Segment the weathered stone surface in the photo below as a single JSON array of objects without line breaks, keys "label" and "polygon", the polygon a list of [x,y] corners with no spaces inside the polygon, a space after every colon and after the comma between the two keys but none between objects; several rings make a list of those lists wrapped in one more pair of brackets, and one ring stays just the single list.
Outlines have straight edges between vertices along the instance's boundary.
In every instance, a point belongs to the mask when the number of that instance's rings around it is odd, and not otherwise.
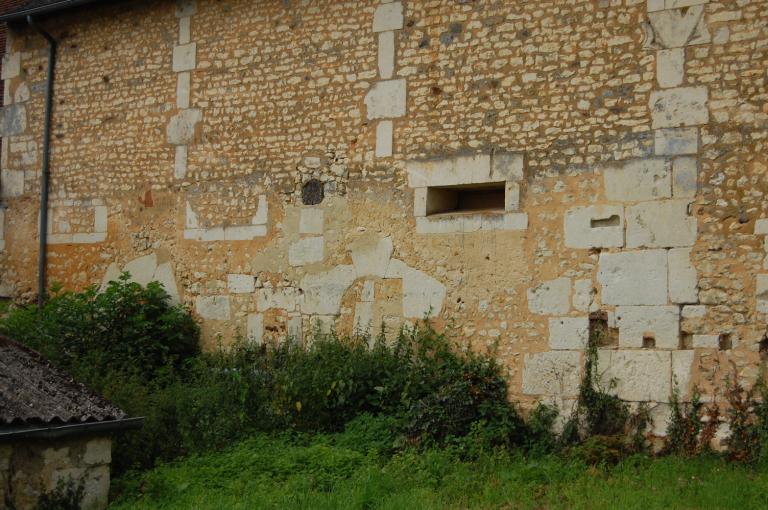
[{"label": "weathered stone surface", "polygon": [[768,314],[768,274],[758,274],[757,277],[756,289],[757,311],[759,313]]},{"label": "weathered stone surface", "polygon": [[669,293],[670,301],[674,303],[686,304],[698,302],[698,283],[697,272],[690,260],[691,248],[679,248],[669,250],[668,262],[669,276]]},{"label": "weathered stone surface", "polygon": [[187,44],[179,45],[175,46],[173,52],[172,68],[174,72],[180,72],[193,70],[196,66],[196,43],[192,42]]},{"label": "weathered stone surface", "polygon": [[489,154],[471,154],[442,159],[413,161],[406,162],[406,169],[408,173],[409,185],[416,188],[420,188],[436,186],[449,186],[467,184],[475,184],[493,182],[493,175],[491,171],[491,159]]},{"label": "weathered stone surface", "polygon": [[465,233],[496,230],[513,231],[526,230],[528,226],[528,215],[524,213],[509,212],[502,214],[493,213],[489,214],[481,213],[469,215],[465,214],[430,217],[416,217],[416,232],[420,234],[440,234]]},{"label": "weathered stone surface", "polygon": [[3,168],[0,172],[0,193],[3,198],[12,198],[20,196],[24,194],[24,171],[17,171]]},{"label": "weathered stone surface", "polygon": [[755,235],[768,235],[768,218],[764,218],[756,220],[754,230]]},{"label": "weathered stone surface", "polygon": [[677,155],[696,154],[698,150],[699,137],[698,128],[680,128],[658,129],[654,131],[655,141],[655,151],[656,155]]},{"label": "weathered stone surface", "polygon": [[300,211],[299,233],[304,234],[322,234],[324,227],[324,211],[319,208],[305,208]]},{"label": "weathered stone surface", "polygon": [[263,314],[257,313],[252,313],[247,316],[246,329],[246,336],[249,341],[257,345],[261,345],[264,341],[263,336],[264,331]]},{"label": "weathered stone surface", "polygon": [[446,289],[443,284],[422,271],[408,267],[404,271],[402,278],[403,292],[403,316],[407,318],[422,319],[426,318],[437,317],[441,312],[446,293]]},{"label": "weathered stone surface", "polygon": [[305,237],[291,244],[288,251],[288,258],[290,266],[302,266],[322,261],[324,256],[324,237],[316,236],[314,237]]},{"label": "weathered stone surface", "polygon": [[532,313],[546,315],[562,315],[567,313],[570,308],[571,279],[563,277],[556,279],[543,282],[537,286],[527,290],[528,308]]},{"label": "weathered stone surface", "polygon": [[10,52],[4,54],[2,60],[2,74],[0,75],[2,80],[9,80],[19,76],[21,68],[20,62],[21,60],[21,52]]},{"label": "weathered stone surface", "polygon": [[719,335],[692,335],[692,348],[719,349]]},{"label": "weathered stone surface", "polygon": [[709,119],[708,100],[708,87],[681,87],[670,89],[651,91],[649,106],[651,110],[652,124],[653,129],[682,127],[702,125],[707,123]]},{"label": "weathered stone surface", "polygon": [[585,349],[588,343],[589,337],[589,317],[559,317],[559,318],[549,318],[549,347],[553,350],[576,350]]},{"label": "weathered stone surface", "polygon": [[391,120],[380,120],[376,127],[376,142],[375,153],[376,157],[390,157],[393,153],[393,124]]},{"label": "weathered stone surface", "polygon": [[680,86],[684,80],[685,50],[682,48],[673,48],[656,51],[656,59],[657,81],[661,88],[667,88]]},{"label": "weathered stone surface", "polygon": [[667,254],[665,250],[643,250],[617,253],[601,253],[599,260],[598,282],[602,285],[601,299],[604,304],[617,305],[662,305],[667,304],[668,295],[667,276]]},{"label": "weathered stone surface", "polygon": [[568,210],[565,215],[564,225],[565,233],[565,243],[566,247],[585,249],[599,247],[622,247],[624,243],[624,207],[619,205],[595,205],[597,206],[580,207]]},{"label": "weathered stone surface", "polygon": [[491,175],[490,182],[509,181],[513,181],[518,182],[523,180],[524,176],[524,155],[519,153],[493,152],[490,162],[491,166]]},{"label": "weathered stone surface", "polygon": [[663,48],[672,48],[698,44],[704,44],[710,42],[710,35],[704,17],[704,6],[692,6],[685,9],[666,9],[648,13],[648,17],[652,31],[652,40],[645,43],[653,46]]},{"label": "weathered stone surface", "polygon": [[192,16],[197,13],[197,0],[177,0],[176,4],[176,9],[175,13],[176,17],[180,18]]},{"label": "weathered stone surface", "polygon": [[572,300],[573,308],[578,311],[584,312],[591,311],[594,303],[594,299],[596,294],[592,280],[588,279],[574,280],[574,288]]},{"label": "weathered stone surface", "polygon": [[373,323],[373,302],[359,302],[355,304],[354,320],[353,323],[355,331],[361,334],[371,334],[376,326]]},{"label": "weathered stone surface", "polygon": [[302,294],[296,287],[265,287],[257,290],[257,310],[263,312],[272,309],[279,309],[291,312],[296,311],[302,303]]},{"label": "weathered stone surface", "polygon": [[643,348],[645,338],[653,339],[655,349],[679,349],[679,333],[680,311],[678,306],[619,306],[616,310],[616,318],[619,329],[619,346],[623,348]]},{"label": "weathered stone surface", "polygon": [[[629,401],[645,401],[668,402],[671,391],[671,351],[635,350],[600,350],[598,358],[598,371],[603,387],[620,398]],[[615,381],[615,387],[610,383]]]},{"label": "weathered stone surface", "polygon": [[510,182],[505,183],[505,211],[518,211],[520,207],[520,185],[516,182]]},{"label": "weathered stone surface", "polygon": [[406,79],[402,79],[382,80],[375,83],[366,95],[364,101],[367,111],[367,116],[368,120],[379,119],[395,118],[404,116],[406,112]]},{"label": "weathered stone surface", "polygon": [[255,290],[255,279],[253,275],[245,274],[227,274],[227,286],[229,291],[234,294],[249,293],[253,293]]},{"label": "weathered stone surface", "polygon": [[107,464],[111,463],[111,440],[108,438],[95,438],[89,440],[86,444],[85,451],[83,455],[83,462],[88,465],[94,465]]},{"label": "weathered stone surface", "polygon": [[381,79],[388,79],[392,78],[395,66],[395,35],[393,31],[386,31],[378,34],[378,64],[379,74]]},{"label": "weathered stone surface", "polygon": [[167,136],[168,142],[172,145],[187,145],[194,141],[197,124],[201,121],[202,117],[201,111],[197,109],[182,110],[171,118],[167,128]]},{"label": "weathered stone surface", "polygon": [[378,277],[384,277],[393,251],[393,245],[391,237],[386,237],[372,244],[366,243],[361,243],[351,249],[351,257],[356,271],[357,277],[373,276]]},{"label": "weathered stone surface", "polygon": [[185,177],[187,169],[187,164],[188,150],[187,146],[181,145],[177,145],[175,149],[174,172],[174,177],[177,179],[182,179]]},{"label": "weathered stone surface", "polygon": [[688,399],[690,392],[690,386],[694,357],[694,351],[690,350],[680,350],[671,352],[672,379],[672,383],[679,393],[680,397],[684,399]]},{"label": "weathered stone surface", "polygon": [[356,277],[355,268],[351,265],[339,265],[328,271],[305,275],[301,281],[301,287],[304,291],[304,301],[302,307],[302,312],[307,314],[328,315],[338,315],[343,295]]},{"label": "weathered stone surface", "polygon": [[177,75],[177,91],[176,93],[177,107],[182,109],[189,108],[190,102],[190,96],[191,76],[190,72],[182,72]]},{"label": "weathered stone surface", "polygon": [[578,393],[581,371],[581,354],[577,351],[552,351],[525,355],[524,362],[522,392],[527,395],[574,396]]},{"label": "weathered stone surface", "polygon": [[384,3],[378,6],[374,14],[373,25],[373,32],[379,32],[402,29],[403,27],[403,6],[401,2],[396,2]]},{"label": "weathered stone surface", "polygon": [[706,315],[706,305],[687,305],[682,307],[681,314],[683,318],[688,319],[700,318]]},{"label": "weathered stone surface", "polygon": [[697,234],[697,220],[688,214],[689,200],[682,200],[645,202],[629,207],[627,211],[627,221],[626,244],[627,248],[637,248],[641,247],[654,248],[691,246],[695,243]]},{"label": "weathered stone surface", "polygon": [[676,198],[694,198],[698,190],[698,162],[696,157],[680,157],[673,160],[673,196]]},{"label": "weathered stone surface", "polygon": [[228,296],[198,296],[196,299],[196,310],[200,317],[206,320],[230,320],[230,300]]},{"label": "weathered stone surface", "polygon": [[669,166],[663,158],[651,158],[639,160],[632,160],[619,165],[606,168],[604,172],[605,193],[608,200],[619,201],[640,201],[671,197],[671,172]]},{"label": "weathered stone surface", "polygon": [[27,120],[26,107],[22,104],[13,104],[4,106],[0,110],[0,136],[4,137],[8,137],[20,134],[26,130]]},{"label": "weathered stone surface", "polygon": [[170,297],[169,301],[172,305],[176,305],[180,303],[180,295],[171,262],[166,262],[159,264],[153,276],[153,280],[161,284]]},{"label": "weathered stone surface", "polygon": [[153,252],[145,256],[140,257],[131,261],[124,266],[124,271],[130,272],[131,280],[141,285],[145,285],[152,281],[156,270],[158,266],[156,254]]}]

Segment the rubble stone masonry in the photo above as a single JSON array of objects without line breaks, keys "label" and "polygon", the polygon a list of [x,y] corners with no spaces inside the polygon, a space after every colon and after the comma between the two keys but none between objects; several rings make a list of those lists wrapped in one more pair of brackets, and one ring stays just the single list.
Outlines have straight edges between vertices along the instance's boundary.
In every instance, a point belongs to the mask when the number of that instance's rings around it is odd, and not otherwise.
[{"label": "rubble stone masonry", "polygon": [[[43,22],[61,42],[56,78],[49,234],[49,278],[75,288],[102,283],[128,269],[140,283],[156,279],[202,320],[206,346],[239,333],[261,343],[289,334],[299,339],[313,329],[395,331],[428,315],[463,345],[495,353],[506,367],[514,398],[527,405],[543,399],[567,408],[575,398],[590,329],[603,330],[600,369],[622,399],[650,402],[656,428],[661,433],[673,387],[688,396],[694,384],[715,399],[728,372],[753,382],[765,350],[768,301],[768,4],[763,0],[346,0],[171,0],[111,3],[56,15]],[[5,101],[1,122],[0,294],[31,300],[36,276],[38,202],[45,73],[45,41],[24,27],[12,27],[3,68]]]}]

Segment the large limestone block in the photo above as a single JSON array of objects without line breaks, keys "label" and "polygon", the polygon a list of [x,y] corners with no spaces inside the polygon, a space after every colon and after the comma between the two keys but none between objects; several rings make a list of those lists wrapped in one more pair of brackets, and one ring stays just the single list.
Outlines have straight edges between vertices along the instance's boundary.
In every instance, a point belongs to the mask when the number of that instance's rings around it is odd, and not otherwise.
[{"label": "large limestone block", "polygon": [[193,70],[196,66],[196,43],[193,42],[186,44],[174,46],[173,53],[172,67],[174,72],[181,72]]},{"label": "large limestone block", "polygon": [[0,172],[0,195],[3,198],[12,198],[20,196],[24,194],[24,171],[20,171],[3,168]]},{"label": "large limestone block", "polygon": [[623,400],[632,401],[646,401],[667,402],[671,393],[671,351],[637,350],[600,350],[598,358],[598,374],[600,375],[601,385]]},{"label": "large limestone block", "polygon": [[255,290],[255,279],[253,275],[247,274],[227,274],[227,282],[228,290],[232,293],[238,294],[247,293],[253,293]]},{"label": "large limestone block", "polygon": [[138,283],[141,285],[146,285],[153,279],[158,266],[156,254],[154,252],[148,255],[140,257],[131,261],[125,265],[124,270],[130,273],[131,281]]},{"label": "large limestone block", "polygon": [[196,0],[177,0],[176,10],[175,13],[176,17],[182,18],[192,16],[197,13],[197,4]]},{"label": "large limestone block", "polygon": [[683,48],[673,48],[657,51],[656,56],[657,81],[660,87],[665,88],[676,87],[681,85],[684,79],[685,51]]},{"label": "large limestone block", "polygon": [[198,296],[196,300],[196,309],[198,314],[205,320],[230,320],[230,300],[228,296]]},{"label": "large limestone block", "polygon": [[373,32],[379,32],[403,29],[403,4],[399,2],[391,2],[383,3],[377,7],[374,13],[373,26]]},{"label": "large limestone block", "polygon": [[366,95],[364,101],[367,111],[367,117],[369,120],[378,119],[395,118],[404,116],[406,112],[406,100],[407,88],[405,79],[380,80],[374,84]]},{"label": "large limestone block", "polygon": [[654,248],[684,247],[693,246],[697,236],[697,219],[688,214],[689,200],[685,199],[675,200],[647,202],[640,203],[628,208],[627,217],[626,247],[631,248],[637,248],[641,247]]},{"label": "large limestone block", "polygon": [[527,395],[558,396],[564,397],[577,395],[581,376],[581,354],[577,351],[551,351],[539,353],[526,354],[524,358],[523,380],[522,389],[523,393]]},{"label": "large limestone block", "polygon": [[640,348],[644,346],[644,339],[649,338],[654,340],[656,349],[679,349],[680,311],[678,306],[619,306],[616,310],[616,318],[619,329],[619,346],[623,348]]},{"label": "large limestone block", "polygon": [[2,74],[0,75],[0,79],[5,80],[9,80],[19,76],[21,69],[21,52],[9,52],[2,56]]},{"label": "large limestone block", "polygon": [[329,315],[339,315],[341,303],[344,294],[356,277],[355,267],[351,265],[339,265],[328,271],[305,275],[301,281],[301,287],[304,292],[304,297],[301,311],[306,314]]},{"label": "large limestone block", "polygon": [[565,277],[561,277],[553,280],[545,281],[527,291],[528,305],[529,309],[532,313],[544,315],[564,315],[570,310],[571,279]]},{"label": "large limestone block", "polygon": [[180,111],[172,117],[167,127],[167,136],[168,142],[172,145],[186,145],[194,142],[195,133],[197,124],[202,120],[202,112],[198,109],[187,109]]},{"label": "large limestone block", "polygon": [[758,313],[768,314],[768,274],[758,274],[756,282],[756,308]]},{"label": "large limestone block", "polygon": [[667,304],[668,293],[667,278],[667,255],[666,250],[641,250],[616,253],[601,253],[599,260],[598,282],[602,285],[602,303],[610,305],[662,305]]},{"label": "large limestone block", "polygon": [[605,193],[608,200],[619,201],[639,201],[652,200],[671,197],[671,170],[669,164],[662,158],[648,158],[650,159],[633,160],[614,166],[605,169],[604,174]]},{"label": "large limestone block", "polygon": [[12,104],[4,106],[0,110],[0,136],[5,137],[13,136],[23,133],[26,129],[26,124],[27,118],[25,105],[21,104]]},{"label": "large limestone block", "polygon": [[690,385],[694,359],[694,350],[679,350],[671,352],[672,374],[672,383],[677,390],[681,398],[686,399],[690,393]]},{"label": "large limestone block", "polygon": [[257,345],[261,345],[263,341],[264,324],[263,323],[263,314],[257,313],[252,313],[247,316],[246,327],[246,336],[249,341]]},{"label": "large limestone block", "polygon": [[497,182],[500,181],[513,181],[518,182],[523,180],[524,176],[524,155],[519,153],[512,153],[494,152],[491,157],[491,181]]},{"label": "large limestone block", "polygon": [[653,129],[683,127],[707,124],[709,120],[708,99],[708,87],[701,86],[699,87],[683,87],[652,91],[650,95],[649,106],[651,110],[652,124]]},{"label": "large limestone block", "polygon": [[393,74],[395,65],[395,41],[394,32],[390,31],[384,32],[378,34],[378,66],[380,78],[385,79],[391,79]]},{"label": "large limestone block", "polygon": [[586,249],[600,247],[604,248],[615,247],[622,247],[624,243],[624,207],[619,205],[597,205],[595,206],[579,207],[571,209],[566,212],[564,221],[565,243],[566,247]]},{"label": "large limestone block", "polygon": [[296,310],[300,306],[302,299],[302,295],[298,288],[292,287],[264,287],[257,290],[257,310],[261,312],[271,309],[277,309],[291,312]]},{"label": "large limestone block", "polygon": [[448,158],[430,160],[412,161],[406,163],[406,169],[408,174],[409,186],[417,188],[423,188],[437,186],[449,186],[493,182],[493,174],[491,170],[491,157],[487,154],[472,154],[468,155],[461,155]]},{"label": "large limestone block", "polygon": [[655,149],[656,155],[672,156],[679,155],[696,154],[698,150],[699,135],[698,128],[680,128],[658,129],[654,131]]},{"label": "large limestone block", "polygon": [[694,198],[698,191],[698,160],[694,157],[680,157],[673,160],[673,196],[676,198]]},{"label": "large limestone block", "polygon": [[364,239],[359,240],[351,249],[351,256],[357,277],[365,277],[370,276],[383,278],[385,276],[390,259],[393,252],[393,243],[391,237],[386,237],[378,240],[374,243]]},{"label": "large limestone block", "polygon": [[696,6],[685,6],[688,8],[668,9],[648,13],[650,33],[646,45],[659,48],[674,48],[688,45],[705,44],[710,41],[710,35],[704,17],[704,8],[701,4]]},{"label": "large limestone block", "polygon": [[428,317],[435,317],[440,314],[446,294],[446,289],[444,285],[424,272],[408,267],[404,272],[402,277],[403,293],[403,300],[402,304],[404,317],[409,318],[422,319]]},{"label": "large limestone block", "polygon": [[324,226],[324,213],[322,209],[316,208],[306,208],[301,210],[300,216],[299,231],[302,234],[322,234]]},{"label": "large limestone block", "polygon": [[669,278],[669,293],[670,301],[674,303],[685,304],[694,303],[698,302],[698,283],[697,272],[690,259],[691,252],[691,248],[680,248],[669,250],[668,262]]},{"label": "large limestone block", "polygon": [[578,350],[586,348],[589,340],[589,317],[559,317],[549,319],[549,345],[551,350]]},{"label": "large limestone block", "polygon": [[322,261],[324,257],[324,238],[321,236],[315,236],[313,237],[305,237],[291,244],[288,251],[288,261],[291,266],[302,266]]}]

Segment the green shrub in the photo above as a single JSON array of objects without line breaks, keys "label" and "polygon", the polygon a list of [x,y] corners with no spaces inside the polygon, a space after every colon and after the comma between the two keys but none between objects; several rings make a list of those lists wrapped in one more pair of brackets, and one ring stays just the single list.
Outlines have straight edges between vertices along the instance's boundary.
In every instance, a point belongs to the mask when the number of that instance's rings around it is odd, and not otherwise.
[{"label": "green shrub", "polygon": [[675,384],[670,398],[671,416],[668,425],[664,452],[690,456],[700,453],[702,448],[699,438],[702,427],[701,417],[703,406],[698,389],[694,388],[690,403],[680,402],[679,394]]}]

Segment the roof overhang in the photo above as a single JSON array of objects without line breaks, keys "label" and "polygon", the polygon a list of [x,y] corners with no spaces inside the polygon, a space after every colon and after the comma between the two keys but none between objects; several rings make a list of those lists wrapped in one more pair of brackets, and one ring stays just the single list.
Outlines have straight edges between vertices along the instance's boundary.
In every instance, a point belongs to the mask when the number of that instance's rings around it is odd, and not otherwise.
[{"label": "roof overhang", "polygon": [[108,420],[96,422],[73,423],[39,426],[23,426],[4,429],[0,426],[0,442],[4,442],[22,439],[55,439],[68,436],[88,434],[89,435],[103,435],[126,430],[142,428],[144,417],[135,417],[116,420]]},{"label": "roof overhang", "polygon": [[97,2],[102,0],[60,0],[60,1],[41,6],[20,9],[0,16],[0,22],[9,22],[22,21],[28,16],[52,14],[61,11],[79,6]]}]

